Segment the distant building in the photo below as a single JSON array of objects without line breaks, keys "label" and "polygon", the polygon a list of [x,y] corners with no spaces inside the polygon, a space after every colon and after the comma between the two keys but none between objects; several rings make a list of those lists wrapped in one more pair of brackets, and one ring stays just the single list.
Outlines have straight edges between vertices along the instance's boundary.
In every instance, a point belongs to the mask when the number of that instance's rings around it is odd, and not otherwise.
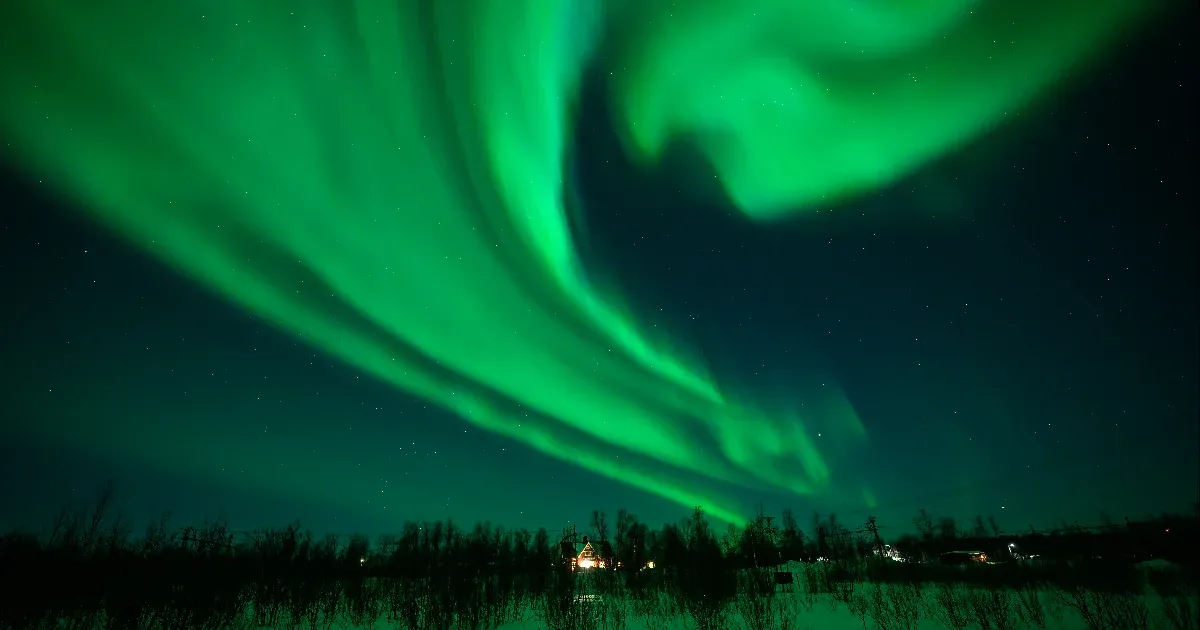
[{"label": "distant building", "polygon": [[957,565],[977,563],[986,563],[988,559],[986,552],[974,551],[952,551],[941,554],[939,559],[941,564],[946,565]]},{"label": "distant building", "polygon": [[900,553],[889,544],[886,544],[881,547],[874,547],[873,554],[893,561],[903,562],[904,560]]},{"label": "distant building", "polygon": [[590,541],[586,535],[578,543],[567,538],[560,543],[561,554],[572,570],[584,570],[612,568],[615,564],[615,556],[611,544],[607,541]]}]

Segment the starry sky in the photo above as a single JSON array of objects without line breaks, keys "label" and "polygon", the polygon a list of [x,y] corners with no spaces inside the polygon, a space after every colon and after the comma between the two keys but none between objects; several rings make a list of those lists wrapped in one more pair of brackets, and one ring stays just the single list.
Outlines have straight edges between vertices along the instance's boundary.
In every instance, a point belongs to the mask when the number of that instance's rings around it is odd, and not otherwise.
[{"label": "starry sky", "polygon": [[[1167,20],[1117,46],[1094,65],[1061,78],[1034,103],[976,138],[899,178],[798,214],[762,223],[738,211],[738,189],[719,186],[720,170],[687,145],[671,146],[652,169],[630,157],[602,76],[586,83],[580,100],[570,172],[577,211],[572,229],[584,267],[620,290],[632,318],[654,339],[668,341],[726,390],[770,413],[799,410],[833,480],[826,488],[801,494],[768,484],[726,492],[741,509],[837,512],[844,523],[876,516],[882,526],[905,532],[918,508],[961,518],[992,514],[1006,530],[1190,508],[1200,491],[1195,221],[1197,51],[1186,20]],[[409,520],[448,519],[552,530],[599,510],[627,508],[653,524],[676,519],[688,512],[679,500],[572,463],[417,396],[194,279],[88,214],[70,189],[35,173],[6,141],[0,224],[0,347],[4,355],[0,415],[0,527],[42,527],[65,501],[86,499],[107,478],[116,481],[121,511],[140,524],[169,509],[180,523],[222,516],[238,529],[300,521],[319,532],[382,534]],[[852,443],[838,431],[848,413],[866,434]]]}]

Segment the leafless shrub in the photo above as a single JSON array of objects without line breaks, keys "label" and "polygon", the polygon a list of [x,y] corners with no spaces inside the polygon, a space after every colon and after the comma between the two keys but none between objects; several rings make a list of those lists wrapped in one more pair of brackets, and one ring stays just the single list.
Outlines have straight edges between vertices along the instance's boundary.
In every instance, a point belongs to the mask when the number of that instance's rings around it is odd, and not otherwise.
[{"label": "leafless shrub", "polygon": [[880,630],[916,630],[920,624],[924,602],[923,590],[918,583],[886,585],[874,582],[867,590],[867,614]]},{"label": "leafless shrub", "polygon": [[686,607],[692,622],[698,630],[719,630],[727,627],[731,600],[723,598],[704,598],[699,600],[689,600]]},{"label": "leafless shrub", "polygon": [[541,611],[541,619],[545,627],[552,630],[598,630],[605,627],[607,608],[603,604],[603,598],[593,593],[581,593],[576,586],[575,577],[569,569],[559,569],[555,574],[551,587],[547,590]]},{"label": "leafless shrub", "polygon": [[850,579],[839,579],[830,582],[831,592],[833,600],[843,604],[848,604],[854,596],[856,588],[856,583]]},{"label": "leafless shrub", "polygon": [[1149,610],[1138,594],[1124,591],[1096,590],[1073,584],[1066,584],[1057,589],[1058,597],[1064,606],[1075,611],[1090,630],[1134,630],[1148,627]]},{"label": "leafless shrub", "polygon": [[1160,606],[1163,625],[1172,630],[1199,630],[1200,622],[1200,594],[1194,584],[1189,584],[1178,571],[1152,571],[1148,576],[1148,580]]},{"label": "leafless shrub", "polygon": [[820,561],[806,563],[804,569],[806,586],[811,593],[824,593],[832,595],[828,602],[835,611],[838,603],[848,603],[855,592],[856,575],[848,561]]},{"label": "leafless shrub", "polygon": [[664,590],[654,589],[644,589],[631,594],[631,611],[633,616],[643,621],[648,627],[659,621],[665,623],[669,620],[675,619],[684,615],[685,611],[679,604],[677,598]]},{"label": "leafless shrub", "polygon": [[924,586],[918,583],[892,585],[890,589],[890,597],[893,602],[894,613],[899,622],[897,627],[904,629],[915,629],[920,623],[924,607]]},{"label": "leafless shrub", "polygon": [[1005,587],[995,588],[972,588],[967,591],[967,597],[970,607],[971,617],[982,630],[1012,630],[1019,619],[1016,613],[1012,591]]},{"label": "leafless shrub", "polygon": [[623,629],[627,626],[630,613],[627,597],[622,594],[604,597],[603,604],[606,610],[604,616],[606,623],[606,628],[617,630]]},{"label": "leafless shrub", "polygon": [[865,629],[867,627],[867,620],[871,615],[871,601],[865,593],[859,591],[852,594],[848,601],[845,604],[847,611],[860,621]]},{"label": "leafless shrub", "polygon": [[773,627],[777,630],[792,630],[798,627],[797,611],[793,603],[793,597],[789,597],[784,595],[774,597],[777,604],[775,608]]},{"label": "leafless shrub", "polygon": [[423,594],[428,592],[422,585],[420,580],[416,578],[403,577],[395,581],[392,587],[392,593],[389,597],[389,620],[392,624],[412,630],[416,630],[422,627],[423,608],[422,601]]},{"label": "leafless shrub", "polygon": [[736,600],[736,609],[744,624],[751,630],[788,630],[795,626],[796,612],[792,604],[794,589],[784,587],[781,593],[780,588],[775,584],[773,570],[756,568],[742,571],[739,576],[739,594]]},{"label": "leafless shrub", "polygon": [[809,580],[807,566],[806,569],[797,576],[796,593],[798,595],[800,607],[806,612],[811,612],[816,604],[817,598],[817,594]]},{"label": "leafless shrub", "polygon": [[773,583],[771,576],[767,570],[754,568],[741,571],[738,577],[739,585],[736,606],[743,623],[751,630],[766,630],[772,626]]},{"label": "leafless shrub", "polygon": [[1034,584],[1021,584],[1014,591],[1014,604],[1018,618],[1026,624],[1038,628],[1046,628],[1047,611],[1042,593]]},{"label": "leafless shrub", "polygon": [[937,584],[934,591],[932,604],[928,608],[929,615],[950,630],[961,630],[967,627],[970,623],[971,618],[969,601],[964,591],[965,587],[959,583],[947,581]]}]

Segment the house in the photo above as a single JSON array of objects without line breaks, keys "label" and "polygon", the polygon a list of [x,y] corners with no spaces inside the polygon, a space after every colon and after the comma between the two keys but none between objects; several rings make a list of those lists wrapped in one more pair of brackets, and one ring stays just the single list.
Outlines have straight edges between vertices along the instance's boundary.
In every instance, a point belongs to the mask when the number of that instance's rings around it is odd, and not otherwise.
[{"label": "house", "polygon": [[973,551],[952,551],[941,554],[939,559],[941,564],[946,565],[959,565],[977,563],[986,563],[988,559],[986,552],[971,550]]},{"label": "house", "polygon": [[563,540],[560,544],[560,551],[564,561],[568,563],[572,570],[585,570],[610,568],[615,566],[615,556],[611,544],[607,541],[590,541],[585,535],[580,542],[575,542],[569,539]]}]

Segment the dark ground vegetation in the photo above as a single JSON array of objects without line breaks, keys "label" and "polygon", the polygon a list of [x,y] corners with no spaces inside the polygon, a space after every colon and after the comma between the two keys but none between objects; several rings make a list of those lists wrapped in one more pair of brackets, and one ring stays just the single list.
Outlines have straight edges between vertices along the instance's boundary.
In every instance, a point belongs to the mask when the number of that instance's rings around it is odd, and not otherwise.
[{"label": "dark ground vegetation", "polygon": [[[935,523],[923,510],[914,521],[918,532],[885,547],[872,520],[861,530],[842,526],[835,515],[814,518],[808,535],[788,513],[778,523],[764,518],[717,533],[699,507],[682,522],[653,530],[622,510],[612,532],[615,570],[572,571],[558,551],[558,533],[505,530],[482,522],[467,530],[450,523],[406,523],[399,533],[371,541],[362,536],[319,538],[297,525],[237,534],[221,522],[172,529],[166,516],[137,539],[112,509],[112,488],[106,488],[92,506],[61,512],[43,536],[16,532],[0,537],[0,628],[295,628],[370,627],[382,618],[390,627],[421,629],[486,628],[531,618],[545,628],[620,628],[633,623],[661,628],[680,618],[699,629],[746,627],[756,630],[795,628],[817,606],[843,607],[867,628],[914,629],[928,618],[947,628],[1055,628],[1067,613],[1094,630],[1158,627],[1182,630],[1198,628],[1196,544],[1199,518],[1167,515],[1137,523],[1006,535],[980,518],[964,533],[949,518]],[[955,567],[928,561],[951,549],[985,550],[996,562]],[[594,540],[608,540],[610,531],[604,514],[593,515]],[[1147,571],[1136,563],[1151,559],[1169,560],[1168,568]]]}]

